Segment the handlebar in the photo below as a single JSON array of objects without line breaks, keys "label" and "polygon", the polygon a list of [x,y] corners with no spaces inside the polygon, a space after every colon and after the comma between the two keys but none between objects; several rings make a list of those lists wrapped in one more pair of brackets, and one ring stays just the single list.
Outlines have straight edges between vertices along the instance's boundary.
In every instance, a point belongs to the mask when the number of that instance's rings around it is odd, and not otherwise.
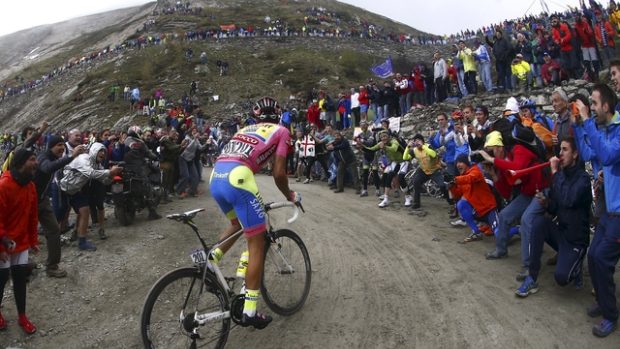
[{"label": "handlebar", "polygon": [[290,224],[291,224],[298,218],[300,209],[301,209],[302,212],[305,212],[301,203],[298,203],[287,201],[283,202],[274,202],[265,204],[265,211],[267,212],[271,210],[283,207],[292,207],[294,208],[294,212],[292,217],[286,220]]}]

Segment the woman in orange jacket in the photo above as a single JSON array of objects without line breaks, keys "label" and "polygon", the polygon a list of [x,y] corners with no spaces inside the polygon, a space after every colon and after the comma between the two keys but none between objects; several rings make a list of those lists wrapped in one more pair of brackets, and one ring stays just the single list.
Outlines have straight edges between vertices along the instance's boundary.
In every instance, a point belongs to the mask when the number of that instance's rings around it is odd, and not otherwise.
[{"label": "woman in orange jacket", "polygon": [[[6,243],[0,245],[0,304],[9,275],[12,276],[14,296],[19,317],[18,323],[27,334],[36,333],[36,328],[28,319],[25,313],[26,303],[26,292],[28,252],[31,248],[35,253],[39,251],[37,230],[38,216],[38,205],[36,188],[33,180],[37,166],[37,162],[34,152],[22,148],[16,152],[10,166],[9,171],[3,173],[0,179],[0,240]],[[0,313],[0,330],[6,328],[6,322]]]}]

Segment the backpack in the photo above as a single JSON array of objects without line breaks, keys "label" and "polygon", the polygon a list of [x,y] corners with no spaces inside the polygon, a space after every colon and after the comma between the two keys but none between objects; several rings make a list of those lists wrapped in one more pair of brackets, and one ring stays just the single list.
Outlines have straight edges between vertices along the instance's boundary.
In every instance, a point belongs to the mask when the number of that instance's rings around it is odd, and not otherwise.
[{"label": "backpack", "polygon": [[88,177],[82,175],[79,170],[75,169],[66,169],[63,171],[64,175],[59,182],[59,186],[62,191],[70,195],[73,195],[80,191],[87,183],[89,181]]}]

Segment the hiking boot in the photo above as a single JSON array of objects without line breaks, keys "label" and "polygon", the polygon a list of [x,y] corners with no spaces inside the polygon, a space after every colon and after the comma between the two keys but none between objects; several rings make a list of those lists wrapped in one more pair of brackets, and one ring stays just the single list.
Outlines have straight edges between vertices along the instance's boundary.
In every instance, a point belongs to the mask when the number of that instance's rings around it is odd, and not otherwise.
[{"label": "hiking boot", "polygon": [[5,319],[4,318],[0,312],[0,330],[5,330],[7,328],[7,324]]},{"label": "hiking boot", "polygon": [[103,228],[99,228],[97,231],[98,235],[101,240],[106,240],[107,238],[107,236]]},{"label": "hiking boot", "polygon": [[388,206],[389,205],[389,201],[387,197],[386,197],[377,205],[381,208],[384,208]]},{"label": "hiking boot", "polygon": [[516,290],[515,294],[520,297],[524,298],[531,294],[538,292],[538,285],[530,275],[526,276],[521,286]]},{"label": "hiking boot", "polygon": [[598,337],[605,337],[609,335],[614,331],[616,330],[617,326],[617,321],[612,321],[605,319],[604,319],[598,324],[593,326],[592,331],[593,335],[594,335]]},{"label": "hiking boot", "polygon": [[467,225],[467,223],[461,219],[457,219],[459,220],[451,221],[450,224],[454,227],[466,227]]},{"label": "hiking boot", "polygon": [[410,195],[406,195],[405,197],[405,201],[404,206],[406,207],[410,207],[412,204],[413,197]]},{"label": "hiking boot", "polygon": [[587,315],[590,317],[594,318],[602,316],[602,311],[598,303],[594,303],[587,308]]},{"label": "hiking boot", "polygon": [[517,274],[516,279],[517,281],[522,282],[529,276],[529,269],[527,268],[523,268],[522,271],[521,271]]},{"label": "hiking boot", "polygon": [[257,313],[253,317],[249,317],[247,314],[243,314],[242,318],[241,323],[240,325],[243,327],[247,327],[251,326],[257,329],[263,329],[272,321],[272,317],[268,315]]},{"label": "hiking boot", "polygon": [[507,253],[501,253],[495,249],[495,250],[492,251],[487,253],[486,254],[485,256],[487,260],[493,260],[497,259],[506,258],[507,257]]},{"label": "hiking boot", "polygon": [[46,269],[46,273],[48,277],[57,278],[63,278],[67,276],[67,272],[56,265],[56,266],[53,267],[51,266]]},{"label": "hiking boot", "polygon": [[78,246],[78,247],[80,250],[93,252],[97,250],[96,246],[89,241],[85,239],[79,243]]},{"label": "hiking boot", "polygon": [[37,329],[36,328],[29,320],[25,314],[20,314],[19,317],[18,322],[19,326],[23,329],[25,333],[29,335],[35,333]]},{"label": "hiking boot", "polygon": [[362,190],[360,194],[360,197],[367,197],[368,195],[368,191],[366,190]]}]

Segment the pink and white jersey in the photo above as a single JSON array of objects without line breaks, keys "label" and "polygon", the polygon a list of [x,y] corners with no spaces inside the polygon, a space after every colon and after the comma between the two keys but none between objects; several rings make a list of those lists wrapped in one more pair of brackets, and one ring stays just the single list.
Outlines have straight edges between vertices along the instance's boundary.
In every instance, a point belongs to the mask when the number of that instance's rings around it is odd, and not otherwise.
[{"label": "pink and white jersey", "polygon": [[236,162],[246,165],[255,173],[259,171],[263,166],[274,154],[280,156],[286,157],[292,148],[292,142],[288,129],[280,125],[268,123],[259,123],[261,124],[252,125],[245,127],[236,133],[223,150],[217,161]]}]

